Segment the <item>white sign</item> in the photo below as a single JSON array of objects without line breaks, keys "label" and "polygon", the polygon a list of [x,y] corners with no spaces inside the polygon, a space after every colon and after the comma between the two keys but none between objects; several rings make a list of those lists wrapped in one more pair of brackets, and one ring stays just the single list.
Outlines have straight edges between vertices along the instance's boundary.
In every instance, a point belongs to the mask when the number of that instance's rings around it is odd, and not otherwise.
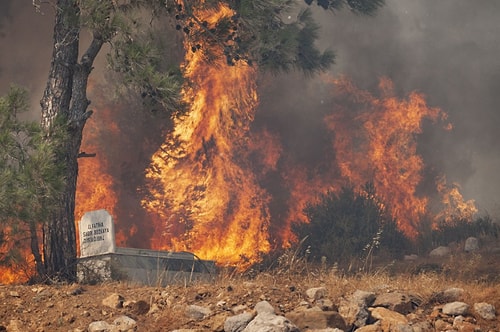
[{"label": "white sign", "polygon": [[79,223],[80,257],[85,257],[115,252],[115,240],[114,223],[111,215],[104,209],[102,210],[93,211],[85,213]]}]

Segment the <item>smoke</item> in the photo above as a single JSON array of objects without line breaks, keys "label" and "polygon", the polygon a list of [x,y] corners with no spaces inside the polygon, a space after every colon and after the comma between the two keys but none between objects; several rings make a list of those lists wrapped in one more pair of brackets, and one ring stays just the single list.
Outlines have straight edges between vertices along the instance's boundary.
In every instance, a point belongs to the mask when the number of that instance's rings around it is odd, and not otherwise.
[{"label": "smoke", "polygon": [[[500,25],[497,20],[500,13],[500,3],[495,0],[477,2],[449,0],[437,1],[387,0],[386,4],[374,17],[358,16],[346,11],[332,14],[319,8],[312,8],[321,25],[321,47],[334,49],[336,56],[336,64],[331,71],[332,75],[346,75],[362,88],[375,92],[379,77],[388,77],[393,81],[398,94],[402,97],[415,90],[423,93],[430,106],[440,108],[448,114],[453,127],[453,131],[445,131],[439,126],[427,126],[420,140],[419,148],[430,173],[446,173],[449,182],[459,182],[465,199],[475,199],[481,211],[492,215],[500,213],[500,205],[497,198],[500,179],[497,170],[500,166],[498,135],[500,96],[498,92],[500,87]],[[289,122],[290,132],[296,132],[295,140],[300,142],[299,136],[309,143],[308,147],[321,146],[320,141],[311,141],[313,136],[320,136],[321,132],[314,129],[301,134],[302,126],[298,132],[296,120],[303,124],[303,117],[311,119],[310,125],[321,115],[322,101],[327,100],[331,91],[325,88],[317,78],[306,81],[286,76],[266,86],[267,91],[278,98],[263,97],[262,112],[273,112],[264,116],[268,118],[277,117],[277,123]]]},{"label": "smoke", "polygon": [[52,9],[47,5],[41,6],[41,12],[37,12],[30,1],[1,0],[0,6],[0,94],[5,95],[11,84],[19,85],[28,89],[32,98],[31,103],[31,117],[35,119],[40,116],[40,100],[47,80],[50,63],[50,57],[52,50],[52,31],[53,22]]}]

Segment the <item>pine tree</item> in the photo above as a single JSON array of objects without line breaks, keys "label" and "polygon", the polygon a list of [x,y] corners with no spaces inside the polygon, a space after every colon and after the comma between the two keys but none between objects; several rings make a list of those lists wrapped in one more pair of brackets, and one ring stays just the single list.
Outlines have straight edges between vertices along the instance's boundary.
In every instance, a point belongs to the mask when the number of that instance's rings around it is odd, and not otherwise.
[{"label": "pine tree", "polygon": [[36,272],[39,276],[45,276],[45,271],[42,258],[40,241],[41,227],[47,220],[52,208],[58,199],[63,181],[63,168],[55,163],[54,145],[43,139],[43,131],[38,122],[30,121],[20,121],[19,116],[28,111],[28,99],[26,90],[16,87],[11,87],[8,95],[0,98],[0,245],[0,264],[11,266],[16,265],[27,265],[25,254],[30,251],[35,262]]}]

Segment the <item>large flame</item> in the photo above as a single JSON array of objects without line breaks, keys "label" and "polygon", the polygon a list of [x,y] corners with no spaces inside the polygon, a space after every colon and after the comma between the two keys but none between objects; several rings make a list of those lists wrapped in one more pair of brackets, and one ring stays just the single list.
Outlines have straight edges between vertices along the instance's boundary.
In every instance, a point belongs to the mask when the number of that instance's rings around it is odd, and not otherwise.
[{"label": "large flame", "polygon": [[[256,261],[262,252],[268,252],[270,248],[268,237],[269,215],[267,208],[269,198],[266,192],[259,187],[253,174],[245,160],[248,143],[246,134],[253,119],[255,107],[258,103],[255,84],[256,70],[241,62],[229,67],[223,60],[206,61],[202,52],[188,52],[184,68],[185,76],[191,83],[183,90],[184,98],[191,106],[190,111],[175,123],[175,129],[153,157],[151,166],[145,176],[155,185],[150,187],[152,197],[143,202],[144,206],[156,216],[155,221],[158,230],[153,239],[153,245],[158,248],[172,247],[176,250],[189,250],[206,259],[214,259],[221,263],[246,264]],[[220,17],[233,15],[228,8],[221,6],[218,11],[197,12],[199,19],[208,22],[208,27],[216,23]],[[214,50],[220,60],[224,59],[223,50]]]},{"label": "large flame", "polygon": [[391,80],[381,78],[379,86],[380,98],[375,96],[354,86],[349,80],[342,78],[332,82],[341,99],[349,105],[349,109],[338,111],[326,118],[328,125],[335,133],[334,147],[342,176],[356,186],[360,186],[367,182],[373,182],[376,191],[391,212],[401,230],[413,238],[417,233],[418,224],[427,211],[428,197],[417,196],[417,188],[421,182],[424,169],[424,163],[421,156],[417,153],[417,144],[416,135],[422,133],[422,123],[426,118],[433,121],[446,119],[446,114],[438,108],[428,107],[422,95],[415,92],[411,93],[405,101],[396,98]]}]

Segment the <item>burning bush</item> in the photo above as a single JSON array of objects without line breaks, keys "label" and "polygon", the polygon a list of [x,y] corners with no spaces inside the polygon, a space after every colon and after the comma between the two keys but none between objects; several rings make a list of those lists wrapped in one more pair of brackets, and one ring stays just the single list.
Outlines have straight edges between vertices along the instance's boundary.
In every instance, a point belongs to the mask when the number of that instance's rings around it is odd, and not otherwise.
[{"label": "burning bush", "polygon": [[496,223],[488,216],[480,216],[473,220],[462,218],[456,218],[447,222],[442,221],[433,229],[426,232],[422,232],[418,239],[419,246],[428,250],[441,245],[447,246],[451,243],[463,241],[469,237],[488,238],[498,238],[500,231],[500,225]]},{"label": "burning bush", "polygon": [[397,227],[395,221],[386,211],[385,205],[376,196],[373,185],[367,184],[361,190],[357,191],[352,187],[343,187],[339,193],[329,191],[321,196],[317,204],[309,203],[304,211],[310,223],[296,225],[293,230],[299,238],[307,237],[306,243],[313,259],[318,260],[324,257],[330,262],[346,263],[355,257],[359,257],[365,252],[384,248],[391,252],[400,252],[410,243]]}]

